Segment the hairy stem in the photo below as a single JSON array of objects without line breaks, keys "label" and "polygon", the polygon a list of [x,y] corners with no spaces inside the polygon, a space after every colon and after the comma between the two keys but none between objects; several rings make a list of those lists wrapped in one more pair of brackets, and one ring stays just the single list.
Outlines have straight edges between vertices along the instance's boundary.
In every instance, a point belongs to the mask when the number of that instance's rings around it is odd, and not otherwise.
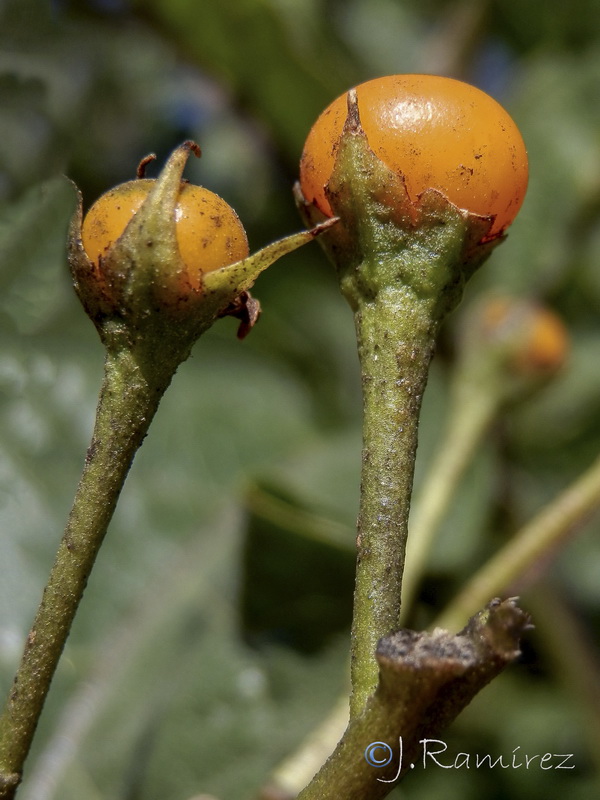
[{"label": "hairy stem", "polygon": [[131,351],[123,351],[117,354],[108,352],[92,441],[87,453],[84,468],[67,525],[38,610],[27,639],[22,658],[0,722],[0,800],[10,800],[14,797],[49,688],[92,568],[135,453],[142,441],[171,377],[168,373],[161,378],[149,381]]},{"label": "hairy stem", "polygon": [[378,292],[374,298],[359,304],[355,317],[362,373],[364,412],[361,493],[357,542],[357,567],[352,636],[351,672],[352,682],[351,716],[359,715],[377,684],[379,672],[375,654],[379,639],[397,629],[400,622],[401,589],[417,440],[418,419],[437,327],[429,302],[414,297],[405,287],[400,290]]}]

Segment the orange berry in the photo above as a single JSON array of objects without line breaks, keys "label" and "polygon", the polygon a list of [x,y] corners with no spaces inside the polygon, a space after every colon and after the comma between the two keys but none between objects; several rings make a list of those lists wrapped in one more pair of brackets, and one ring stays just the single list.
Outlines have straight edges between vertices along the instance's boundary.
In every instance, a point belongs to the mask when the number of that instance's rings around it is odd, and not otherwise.
[{"label": "orange berry", "polygon": [[517,369],[522,373],[546,374],[554,372],[562,366],[566,360],[569,348],[569,342],[566,329],[560,318],[552,312],[546,309],[538,308],[530,328],[527,345],[515,360]]},{"label": "orange berry", "polygon": [[[358,86],[356,90],[361,123],[372,151],[393,171],[403,176],[410,199],[415,203],[421,193],[430,188],[438,190],[452,203],[461,209],[478,215],[495,217],[489,236],[500,234],[512,223],[523,201],[528,181],[527,155],[520,132],[507,112],[493,99],[481,90],[457,80],[431,75],[393,75],[372,80]],[[333,214],[324,190],[334,168],[335,159],[347,113],[347,100],[344,94],[335,100],[318,118],[306,140],[300,167],[300,183],[305,200],[316,205],[327,217]]]},{"label": "orange berry", "polygon": [[[243,227],[235,211],[220,197],[205,188],[182,182],[175,211],[177,243],[181,259],[187,270],[186,278],[190,286],[196,289],[200,288],[202,273],[215,270],[245,258],[249,252],[248,241]],[[92,206],[84,218],[82,228],[82,243],[88,258],[101,268],[100,260],[110,246],[121,236],[130,220],[140,208],[155,182],[149,179],[138,179],[116,186],[100,197]]]},{"label": "orange berry", "polygon": [[569,352],[569,337],[564,324],[558,315],[549,309],[528,301],[504,297],[496,297],[486,302],[481,312],[482,332],[487,338],[504,338],[510,340],[512,344],[509,354],[509,364],[515,372],[523,375],[540,376],[551,374],[563,366]]}]

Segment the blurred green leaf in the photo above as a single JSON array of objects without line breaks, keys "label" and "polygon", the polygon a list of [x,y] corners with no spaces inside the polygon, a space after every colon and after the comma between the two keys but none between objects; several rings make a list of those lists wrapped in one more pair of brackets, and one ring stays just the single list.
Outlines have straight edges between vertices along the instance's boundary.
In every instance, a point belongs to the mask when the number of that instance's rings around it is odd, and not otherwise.
[{"label": "blurred green leaf", "polygon": [[279,490],[256,485],[247,494],[248,519],[245,537],[241,607],[243,632],[250,642],[259,645],[270,642],[283,643],[301,651],[312,652],[321,648],[335,632],[349,632],[352,615],[355,558],[351,531],[310,513]]},{"label": "blurred green leaf", "polygon": [[44,183],[35,185],[28,190],[18,202],[0,209],[0,313],[10,318],[16,332],[20,334],[38,331],[51,322],[55,322],[67,302],[71,300],[68,273],[64,264],[68,222],[75,208],[75,188],[64,178],[54,178]]},{"label": "blurred green leaf", "polygon": [[277,138],[287,154],[299,156],[307,130],[307,125],[333,97],[345,88],[345,82],[352,73],[358,76],[349,54],[344,49],[335,33],[326,23],[325,9],[317,4],[295,4],[295,9],[274,1],[242,0],[226,4],[199,4],[189,0],[154,0],[139,5],[164,32],[169,34],[193,54],[196,62],[227,86],[242,107],[251,110],[258,120],[270,127],[276,123]]}]

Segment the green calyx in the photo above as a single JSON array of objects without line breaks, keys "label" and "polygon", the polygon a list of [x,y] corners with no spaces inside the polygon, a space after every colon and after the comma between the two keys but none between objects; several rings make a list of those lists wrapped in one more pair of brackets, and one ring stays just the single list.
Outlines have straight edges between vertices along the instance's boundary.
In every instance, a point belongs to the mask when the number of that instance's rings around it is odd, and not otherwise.
[{"label": "green calyx", "polygon": [[241,331],[244,335],[258,315],[259,305],[249,297],[248,291],[262,271],[283,255],[310,241],[333,224],[331,220],[306,231],[286,237],[235,263],[202,275],[201,287],[193,288],[186,279],[187,270],[182,260],[177,243],[175,210],[182,184],[182,173],[191,151],[199,156],[199,148],[192,142],[186,142],[173,152],[138,211],[133,215],[122,234],[105,252],[99,265],[89,260],[82,243],[82,208],[81,197],[70,227],[69,240],[69,261],[76,291],[107,348],[117,352],[125,347],[153,361],[163,352],[169,361],[174,358],[179,362],[186,358],[194,342],[219,317],[230,314],[242,319]]},{"label": "green calyx", "polygon": [[[461,210],[451,203],[437,189],[426,190],[415,203],[409,197],[403,177],[389,169],[372,151],[361,125],[356,93],[351,90],[348,94],[348,113],[334,168],[326,189],[328,200],[340,222],[321,242],[337,269],[343,293],[354,309],[381,291],[409,291],[418,299],[432,301],[436,316],[441,320],[460,300],[465,283],[503,237],[485,241],[493,220]],[[305,221],[310,225],[323,218],[321,211],[306,202],[297,188],[297,201]]]}]

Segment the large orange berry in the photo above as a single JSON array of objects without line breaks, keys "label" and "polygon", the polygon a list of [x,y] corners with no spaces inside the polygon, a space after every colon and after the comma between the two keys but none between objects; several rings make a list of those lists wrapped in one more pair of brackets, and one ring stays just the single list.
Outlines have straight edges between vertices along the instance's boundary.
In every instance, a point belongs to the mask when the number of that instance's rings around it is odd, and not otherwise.
[{"label": "large orange berry", "polygon": [[[414,202],[428,188],[438,189],[452,203],[461,209],[478,215],[495,217],[489,235],[493,237],[506,229],[514,219],[523,201],[528,181],[527,153],[519,130],[507,112],[493,99],[482,91],[461,81],[432,75],[394,75],[368,81],[357,87],[358,108],[362,125],[371,149],[391,170],[404,177],[410,199]],[[316,205],[327,217],[333,214],[325,190],[334,167],[335,159],[347,113],[347,100],[344,94],[335,100],[318,118],[306,140],[300,167],[300,184],[305,200]]]},{"label": "large orange berry", "polygon": [[[249,251],[246,233],[236,213],[222,198],[205,188],[182,182],[174,212],[177,243],[182,262],[186,268],[186,281],[194,288],[200,288],[202,273],[209,272],[233,263],[246,257]],[[82,228],[82,243],[88,258],[97,265],[107,250],[121,235],[146,198],[155,182],[149,179],[138,179],[116,186],[100,197],[92,206],[84,218]]]}]

